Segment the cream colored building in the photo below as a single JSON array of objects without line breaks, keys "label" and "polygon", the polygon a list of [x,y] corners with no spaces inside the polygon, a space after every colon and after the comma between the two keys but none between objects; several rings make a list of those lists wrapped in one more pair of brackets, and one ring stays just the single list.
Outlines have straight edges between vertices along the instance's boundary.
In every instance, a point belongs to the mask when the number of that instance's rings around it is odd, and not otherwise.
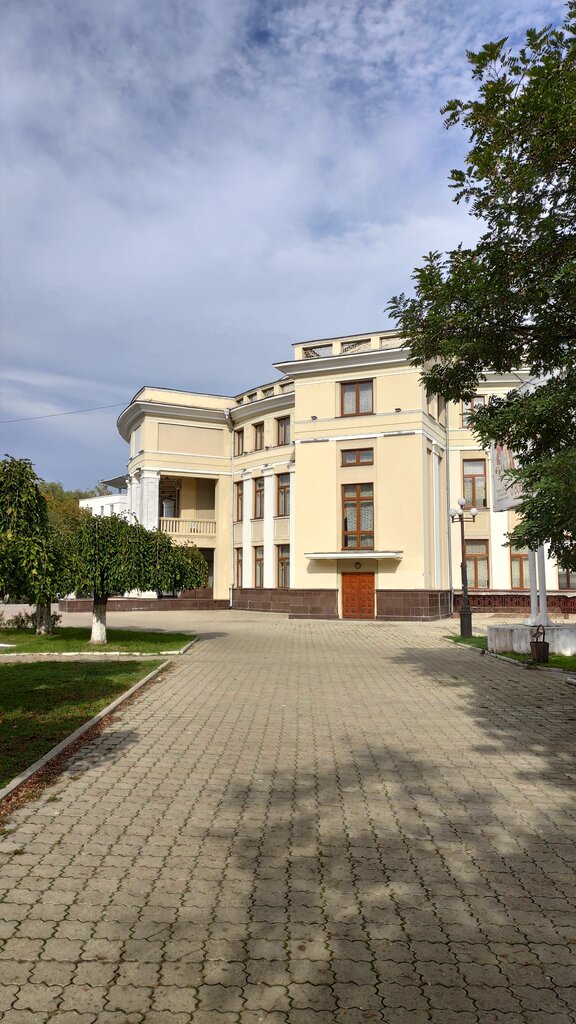
[{"label": "cream colored building", "polygon": [[[488,460],[466,425],[467,409],[427,395],[395,331],[295,344],[292,359],[275,364],[281,378],[233,397],[144,387],[117,420],[120,433],[130,443],[128,507],[145,527],[163,530],[179,542],[193,540],[208,559],[214,600],[230,599],[233,607],[284,610],[295,616],[396,619],[440,617],[451,613],[452,588],[459,590],[461,554],[459,532],[449,521],[448,510],[461,494],[480,509],[475,523],[467,523],[467,563],[471,588],[477,603],[523,604],[527,590],[527,556],[503,546],[514,513],[496,513],[491,509]],[[512,378],[489,375],[476,400],[481,401],[518,385],[518,374]],[[550,565],[549,587],[575,584]]]}]

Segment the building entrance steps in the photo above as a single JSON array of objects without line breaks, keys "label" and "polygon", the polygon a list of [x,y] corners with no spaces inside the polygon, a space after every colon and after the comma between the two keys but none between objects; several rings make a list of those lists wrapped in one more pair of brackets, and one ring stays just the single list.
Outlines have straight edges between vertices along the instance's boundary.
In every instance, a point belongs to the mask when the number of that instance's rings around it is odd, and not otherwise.
[{"label": "building entrance steps", "polygon": [[[163,678],[117,714],[109,728],[76,755],[56,784],[12,817],[13,834],[0,837],[0,968],[2,1024],[24,1021],[141,1022],[243,1024],[343,1024],[354,1021],[468,1022],[574,1020],[576,1012],[574,745],[576,726],[573,689],[563,681],[463,650],[442,639],[451,624],[306,621],[270,614],[205,612],[188,618],[200,641]],[[168,614],[161,628],[183,626]],[[149,612],[132,616],[141,627]]]}]

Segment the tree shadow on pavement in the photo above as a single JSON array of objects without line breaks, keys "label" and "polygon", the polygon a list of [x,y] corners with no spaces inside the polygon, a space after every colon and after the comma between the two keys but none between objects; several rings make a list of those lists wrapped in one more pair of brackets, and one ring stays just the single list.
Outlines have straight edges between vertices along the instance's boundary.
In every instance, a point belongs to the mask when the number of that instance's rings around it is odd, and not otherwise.
[{"label": "tree shadow on pavement", "polygon": [[565,796],[545,777],[536,793],[522,774],[495,763],[480,776],[468,759],[457,754],[440,764],[407,747],[368,745],[344,758],[338,736],[332,762],[283,768],[266,777],[257,767],[252,779],[235,778],[223,797],[213,831],[204,838],[203,852],[217,851],[227,836],[230,850],[208,928],[207,957],[220,953],[235,987],[221,1002],[220,1009],[238,1009],[242,981],[245,1007],[271,1015],[257,1019],[304,1024],[373,1021],[402,1024],[432,1021],[441,1024],[513,1024],[546,1020],[568,1023],[576,1006],[576,852],[567,832],[574,823]]},{"label": "tree shadow on pavement", "polygon": [[413,677],[414,685],[420,687],[428,680],[446,691],[451,691],[453,700],[474,722],[479,731],[473,751],[490,756],[515,756],[515,766],[521,777],[544,778],[553,785],[572,787],[574,783],[576,740],[576,691],[557,673],[547,675],[545,671],[525,668],[447,643],[447,650],[407,647],[388,658],[388,666],[400,666]]}]

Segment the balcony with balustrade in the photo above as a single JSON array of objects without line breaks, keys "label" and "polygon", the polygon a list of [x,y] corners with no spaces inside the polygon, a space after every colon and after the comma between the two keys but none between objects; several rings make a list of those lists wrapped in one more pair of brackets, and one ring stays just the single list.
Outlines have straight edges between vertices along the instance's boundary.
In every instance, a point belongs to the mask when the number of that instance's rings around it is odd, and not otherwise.
[{"label": "balcony with balustrade", "polygon": [[216,480],[199,477],[183,477],[161,476],[159,486],[159,530],[168,535],[177,542],[193,541],[199,548],[213,548],[216,544],[217,523],[216,518]]},{"label": "balcony with balustrade", "polygon": [[397,331],[386,331],[378,334],[351,336],[343,338],[325,339],[315,342],[299,343],[293,346],[294,350],[294,359],[299,360],[306,360],[330,358],[336,356],[343,356],[385,349],[397,348],[402,343]]},{"label": "balcony with balustrade", "polygon": [[216,520],[210,520],[182,517],[159,517],[159,530],[177,540],[192,540],[196,543],[208,544],[215,543],[216,533]]}]

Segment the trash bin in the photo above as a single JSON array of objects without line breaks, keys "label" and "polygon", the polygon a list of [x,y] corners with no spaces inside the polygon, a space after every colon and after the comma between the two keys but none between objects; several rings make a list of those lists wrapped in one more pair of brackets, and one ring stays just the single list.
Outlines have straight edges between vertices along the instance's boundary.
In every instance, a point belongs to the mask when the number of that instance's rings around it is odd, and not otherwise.
[{"label": "trash bin", "polygon": [[530,646],[533,661],[537,663],[547,663],[549,658],[549,643],[545,641],[545,629],[543,625],[539,625],[535,630],[532,635]]}]

